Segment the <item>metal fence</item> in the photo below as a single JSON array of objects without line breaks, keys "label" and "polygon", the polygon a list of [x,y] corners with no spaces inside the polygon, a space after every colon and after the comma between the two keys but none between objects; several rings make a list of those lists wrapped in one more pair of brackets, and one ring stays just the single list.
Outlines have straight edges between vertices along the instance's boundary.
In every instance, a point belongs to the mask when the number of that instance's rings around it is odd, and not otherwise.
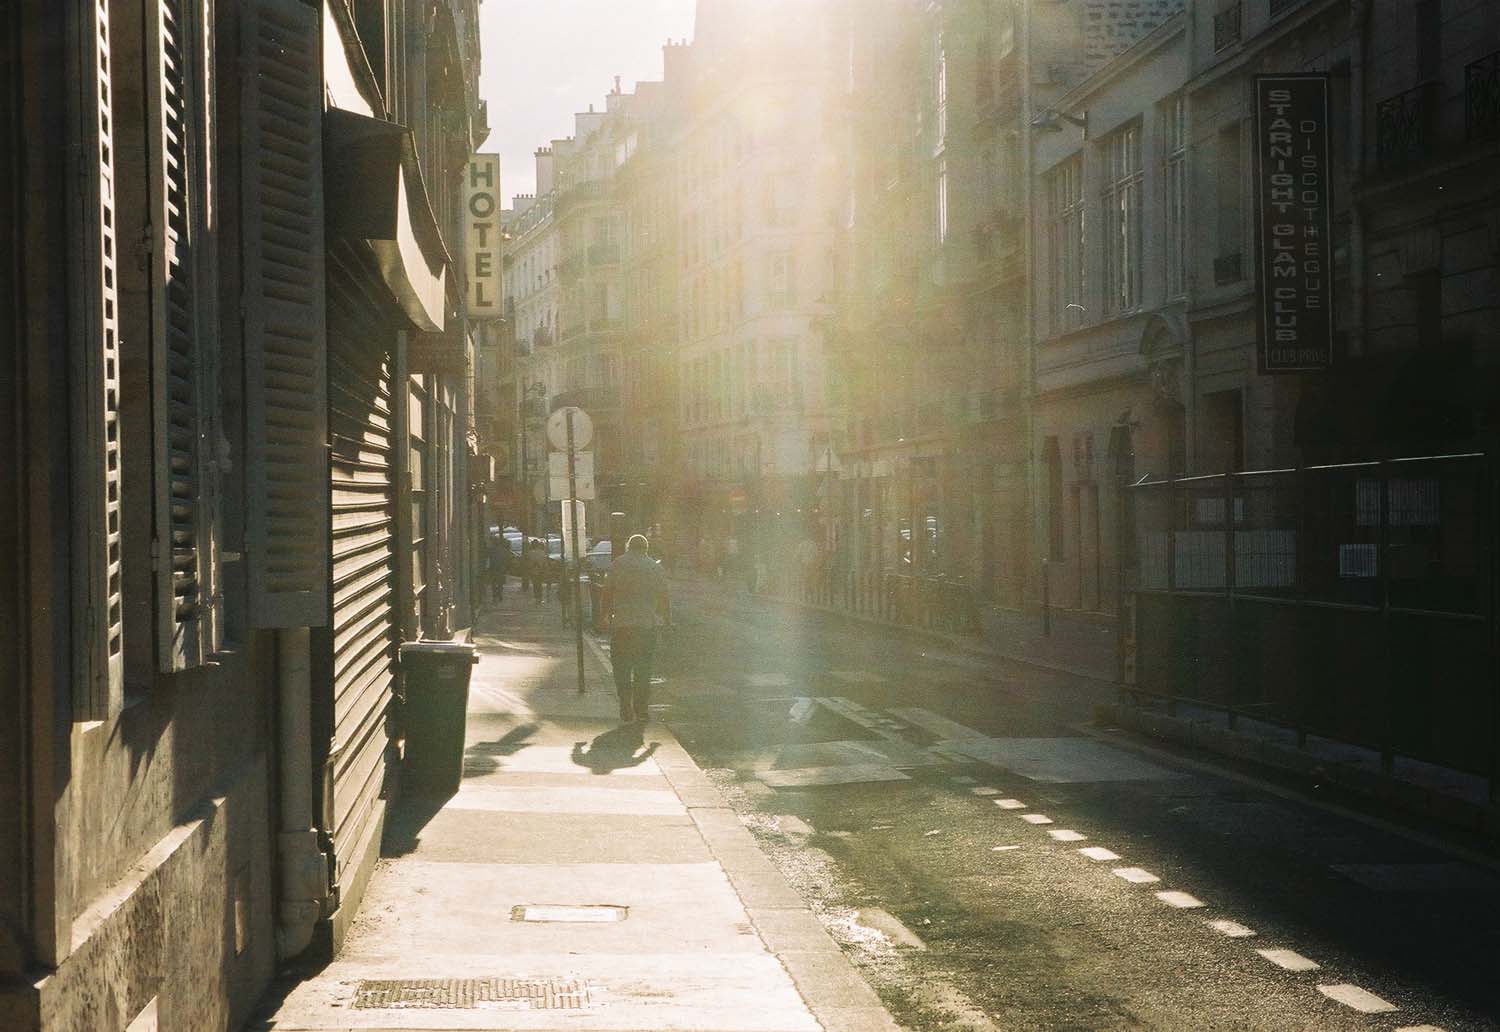
[{"label": "metal fence", "polygon": [[1128,692],[1221,709],[1234,721],[1247,716],[1296,730],[1299,745],[1311,734],[1379,750],[1386,770],[1401,755],[1489,777],[1493,797],[1500,754],[1500,701],[1497,697],[1494,586],[1494,475],[1486,455],[1464,454],[1142,481],[1127,491],[1134,527],[1122,520],[1122,586],[1127,604],[1121,639],[1121,679]]}]

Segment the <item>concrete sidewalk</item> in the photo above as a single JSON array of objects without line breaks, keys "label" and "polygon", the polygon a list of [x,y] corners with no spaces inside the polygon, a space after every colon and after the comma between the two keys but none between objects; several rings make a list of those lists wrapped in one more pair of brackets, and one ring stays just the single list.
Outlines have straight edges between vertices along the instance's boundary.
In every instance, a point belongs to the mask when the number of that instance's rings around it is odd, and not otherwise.
[{"label": "concrete sidewalk", "polygon": [[815,917],[756,846],[751,835],[667,729],[653,722],[641,731],[618,726],[614,693],[602,652],[590,649],[587,694],[578,696],[571,634],[559,625],[556,603],[537,608],[516,593],[481,619],[474,638],[481,651],[470,694],[464,785],[454,797],[440,801],[403,800],[392,812],[380,862],[341,955],[315,976],[297,985],[251,1030],[529,1029],[772,1032],[896,1030],[897,1026]]}]

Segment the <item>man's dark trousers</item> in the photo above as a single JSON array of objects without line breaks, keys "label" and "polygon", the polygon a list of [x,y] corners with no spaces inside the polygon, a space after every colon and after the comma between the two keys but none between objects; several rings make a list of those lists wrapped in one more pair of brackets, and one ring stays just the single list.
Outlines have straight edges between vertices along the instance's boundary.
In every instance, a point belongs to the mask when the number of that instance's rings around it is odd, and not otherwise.
[{"label": "man's dark trousers", "polygon": [[644,721],[648,718],[650,686],[655,647],[655,630],[648,628],[615,628],[611,640],[611,660],[620,706],[622,719]]}]

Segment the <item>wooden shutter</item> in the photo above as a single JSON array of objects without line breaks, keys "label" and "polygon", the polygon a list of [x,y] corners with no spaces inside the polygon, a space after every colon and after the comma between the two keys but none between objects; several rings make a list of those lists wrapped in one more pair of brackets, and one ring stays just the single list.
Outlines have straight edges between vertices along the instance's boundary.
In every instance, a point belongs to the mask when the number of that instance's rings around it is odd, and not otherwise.
[{"label": "wooden shutter", "polygon": [[166,673],[198,666],[219,647],[220,617],[217,544],[218,485],[215,364],[217,344],[213,302],[216,288],[208,220],[209,205],[204,84],[211,51],[202,16],[202,0],[147,0],[146,36],[150,186],[152,372],[154,531],[158,666]]},{"label": "wooden shutter", "polygon": [[75,622],[80,642],[80,671],[75,678],[74,719],[104,719],[123,697],[123,664],[119,378],[114,187],[108,0],[85,0],[77,6],[75,49],[79,66],[75,130],[79,145],[80,197],[72,210],[80,245],[75,275],[79,302],[73,313],[76,337],[74,349],[75,469],[78,504],[74,519],[77,586]]},{"label": "wooden shutter", "polygon": [[328,529],[327,397],[321,123],[322,109],[318,11],[295,0],[245,0],[242,34],[242,204],[247,434],[247,543],[251,622],[260,627],[322,626],[328,619]]}]

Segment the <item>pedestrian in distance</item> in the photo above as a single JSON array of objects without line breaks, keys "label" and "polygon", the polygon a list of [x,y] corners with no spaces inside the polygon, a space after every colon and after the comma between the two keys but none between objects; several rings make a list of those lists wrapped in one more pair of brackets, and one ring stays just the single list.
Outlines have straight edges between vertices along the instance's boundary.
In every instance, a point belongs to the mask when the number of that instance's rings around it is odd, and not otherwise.
[{"label": "pedestrian in distance", "polygon": [[547,552],[540,539],[532,538],[526,547],[526,561],[531,580],[534,604],[542,604],[545,599],[545,586],[547,578]]},{"label": "pedestrian in distance", "polygon": [[604,588],[603,608],[606,626],[611,636],[611,660],[619,700],[621,720],[627,723],[645,723],[649,714],[650,683],[657,641],[658,620],[663,625],[670,624],[671,608],[666,574],[658,563],[650,557],[648,541],[642,534],[629,537],[624,554],[614,560]]},{"label": "pedestrian in distance", "polygon": [[509,542],[501,534],[495,534],[489,539],[487,553],[487,575],[489,582],[491,600],[495,602],[503,601],[504,591],[511,555]]}]

